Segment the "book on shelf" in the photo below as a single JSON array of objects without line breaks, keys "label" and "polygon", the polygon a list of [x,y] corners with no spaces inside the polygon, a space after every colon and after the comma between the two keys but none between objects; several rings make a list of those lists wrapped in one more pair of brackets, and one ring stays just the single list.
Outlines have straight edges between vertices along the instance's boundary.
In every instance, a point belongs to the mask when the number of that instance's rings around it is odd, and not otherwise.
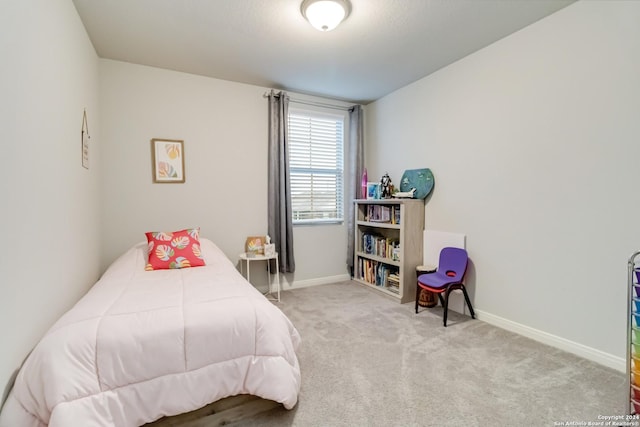
[{"label": "book on shelf", "polygon": [[392,207],[388,206],[380,205],[367,205],[367,221],[372,222],[390,223],[392,220]]},{"label": "book on shelf", "polygon": [[[358,267],[358,277],[369,284],[381,287],[388,287],[389,278],[394,276],[398,278],[398,270],[394,267],[378,261],[359,258]],[[399,280],[396,280],[398,284],[399,289]]]},{"label": "book on shelf", "polygon": [[399,261],[400,248],[400,244],[397,239],[386,237],[373,233],[363,233],[362,238],[361,251],[367,254],[378,256],[384,258],[390,259],[395,261]]},{"label": "book on shelf", "polygon": [[371,205],[366,205],[365,217],[365,221],[371,222],[375,222],[395,224],[400,224],[400,215],[401,207],[398,205],[385,206],[387,205],[369,204]]},{"label": "book on shelf", "polygon": [[392,223],[394,224],[398,224],[399,225],[401,220],[400,219],[400,206],[394,206]]}]

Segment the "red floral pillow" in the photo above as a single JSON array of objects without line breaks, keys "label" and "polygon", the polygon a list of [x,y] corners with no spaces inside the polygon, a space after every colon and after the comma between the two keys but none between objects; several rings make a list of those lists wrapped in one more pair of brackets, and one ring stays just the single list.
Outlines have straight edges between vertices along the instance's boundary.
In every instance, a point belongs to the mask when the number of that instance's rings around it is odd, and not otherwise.
[{"label": "red floral pillow", "polygon": [[201,254],[199,238],[199,228],[193,228],[172,232],[149,232],[145,233],[148,241],[148,262],[145,268],[146,271],[165,269],[178,269],[206,265]]}]

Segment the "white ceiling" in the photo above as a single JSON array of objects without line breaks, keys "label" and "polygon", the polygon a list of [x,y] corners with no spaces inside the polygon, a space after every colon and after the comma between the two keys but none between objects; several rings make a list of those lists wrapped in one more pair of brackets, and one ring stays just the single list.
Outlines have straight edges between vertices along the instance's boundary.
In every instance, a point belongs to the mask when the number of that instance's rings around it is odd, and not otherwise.
[{"label": "white ceiling", "polygon": [[575,0],[351,0],[351,14],[337,29],[325,33],[315,30],[300,14],[300,0],[72,0],[100,57],[279,89],[366,104],[427,75],[522,28],[570,4]]}]

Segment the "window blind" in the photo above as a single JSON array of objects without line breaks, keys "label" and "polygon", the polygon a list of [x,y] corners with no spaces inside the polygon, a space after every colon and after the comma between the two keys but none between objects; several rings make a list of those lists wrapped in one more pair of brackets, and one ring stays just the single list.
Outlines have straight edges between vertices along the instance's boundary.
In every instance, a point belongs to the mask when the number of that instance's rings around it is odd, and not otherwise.
[{"label": "window blind", "polygon": [[310,112],[299,112],[290,110],[288,126],[289,136],[289,154],[293,223],[304,223],[343,221],[343,137],[344,121],[343,117]]}]

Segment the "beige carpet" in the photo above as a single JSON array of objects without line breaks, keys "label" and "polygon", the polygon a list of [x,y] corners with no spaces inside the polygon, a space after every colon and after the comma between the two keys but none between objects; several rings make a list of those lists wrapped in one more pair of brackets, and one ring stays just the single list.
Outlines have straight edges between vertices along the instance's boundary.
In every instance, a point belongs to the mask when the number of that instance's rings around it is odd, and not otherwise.
[{"label": "beige carpet", "polygon": [[284,292],[279,306],[291,319],[301,334],[303,341],[298,353],[302,371],[302,387],[298,405],[290,411],[279,408],[233,425],[253,426],[555,426],[561,423],[598,421],[598,415],[618,415],[624,413],[626,394],[624,374],[515,334],[452,312],[446,329],[442,325],[442,308],[424,309],[416,316],[412,304],[400,305],[354,283],[346,282]]}]

